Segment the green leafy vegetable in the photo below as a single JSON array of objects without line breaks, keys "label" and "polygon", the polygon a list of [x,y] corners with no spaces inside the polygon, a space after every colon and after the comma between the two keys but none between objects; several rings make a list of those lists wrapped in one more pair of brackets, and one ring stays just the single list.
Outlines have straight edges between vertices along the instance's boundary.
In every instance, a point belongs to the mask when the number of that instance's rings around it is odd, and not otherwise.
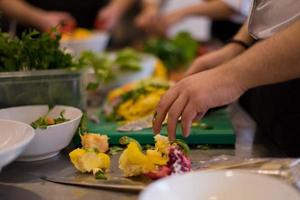
[{"label": "green leafy vegetable", "polygon": [[169,39],[161,38],[156,38],[148,40],[144,46],[145,53],[146,52],[151,53],[155,55],[161,59],[169,70],[175,70],[179,69],[183,67],[188,67],[188,65],[196,56],[197,51],[198,47],[198,42],[194,39],[192,37],[189,33],[185,32],[180,32],[173,38]]},{"label": "green leafy vegetable", "polygon": [[70,120],[68,118],[67,120],[64,116],[64,112],[65,112],[64,110],[60,112],[60,116],[56,118],[53,118],[47,117],[47,114],[48,114],[50,110],[48,112],[45,116],[41,117],[40,117],[35,121],[31,123],[31,126],[35,129],[39,128],[41,129],[45,129],[48,127],[46,126],[58,124],[65,122]]},{"label": "green leafy vegetable", "polygon": [[102,170],[99,170],[97,173],[96,171],[95,178],[98,179],[106,180],[107,178]]},{"label": "green leafy vegetable", "polygon": [[87,89],[90,90],[94,90],[98,88],[99,84],[103,82],[108,83],[115,79],[115,73],[118,71],[138,71],[142,69],[140,64],[141,60],[141,56],[138,52],[131,48],[126,48],[121,50],[116,53],[116,58],[113,58],[106,53],[97,53],[89,51],[83,52],[79,60],[82,65],[77,65],[81,68],[84,67],[88,67],[92,66],[97,80],[93,82],[88,84]]},{"label": "green leafy vegetable", "polygon": [[138,52],[131,48],[125,48],[117,53],[116,57],[115,64],[118,65],[121,70],[124,70],[137,71],[141,70],[140,62],[141,60],[140,56]]},{"label": "green leafy vegetable", "polygon": [[63,69],[73,67],[79,65],[79,62],[73,60],[72,56],[59,48],[59,42],[61,35],[57,33],[54,28],[50,33],[40,33],[36,31],[24,32],[20,38],[16,37],[12,37],[6,33],[0,31],[0,72],[24,71],[33,70],[58,69]]},{"label": "green leafy vegetable", "polygon": [[118,154],[117,153],[122,151],[124,149],[118,146],[113,146],[109,148],[109,154],[114,155]]}]

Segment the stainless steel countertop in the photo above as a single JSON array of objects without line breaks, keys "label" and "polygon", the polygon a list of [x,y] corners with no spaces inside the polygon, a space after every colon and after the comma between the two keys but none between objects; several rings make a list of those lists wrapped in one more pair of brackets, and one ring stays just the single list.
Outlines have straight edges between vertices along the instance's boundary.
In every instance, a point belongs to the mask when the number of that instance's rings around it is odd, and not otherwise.
[{"label": "stainless steel countertop", "polygon": [[[72,167],[67,155],[66,150],[53,158],[41,161],[31,162],[14,162],[3,169],[0,174],[0,200],[39,200],[43,199],[50,200],[76,200],[83,199],[88,200],[97,199],[110,200],[114,199],[123,200],[131,200],[139,198],[137,193],[129,193],[83,187],[71,186],[53,183],[42,180],[40,177],[63,171]],[[196,167],[201,161],[210,159],[211,157],[223,154],[230,155],[234,155],[234,149],[230,148],[228,149],[194,150],[191,151],[191,156],[194,167]],[[112,157],[112,165],[111,174],[120,174],[120,170],[118,170],[118,154]]]},{"label": "stainless steel countertop", "polygon": [[[67,153],[67,149],[55,157],[47,160],[32,162],[14,162],[3,168],[0,174],[0,200],[47,200],[77,200],[81,199],[88,200],[98,199],[105,200],[111,200],[115,199],[122,200],[131,200],[138,199],[138,193],[127,193],[109,190],[105,190],[92,188],[73,186],[58,184],[45,181],[39,178],[46,175],[55,174],[65,170],[69,170],[73,167],[70,162]],[[269,152],[261,146],[257,145],[254,146],[249,149],[249,145],[245,146],[245,142],[240,139],[236,140],[241,142],[241,145],[236,145],[236,150],[232,147],[205,150],[195,149],[191,151],[191,157],[194,169],[200,164],[201,161],[208,160],[215,156],[224,155],[229,155],[257,157],[270,156]],[[111,174],[115,176],[120,176],[121,172],[118,168],[118,155],[112,157],[112,165]],[[94,108],[89,107],[88,111],[88,115],[92,115],[96,111],[98,106]],[[240,130],[236,129],[237,136],[240,131],[242,133],[243,129]],[[237,116],[238,121],[240,121],[241,116]]]}]

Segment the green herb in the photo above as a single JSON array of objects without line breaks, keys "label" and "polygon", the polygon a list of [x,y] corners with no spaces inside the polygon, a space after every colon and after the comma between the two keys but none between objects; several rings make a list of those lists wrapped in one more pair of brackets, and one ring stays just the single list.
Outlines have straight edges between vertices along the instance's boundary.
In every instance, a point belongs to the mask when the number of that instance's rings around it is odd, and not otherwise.
[{"label": "green herb", "polygon": [[188,67],[189,63],[196,57],[198,46],[198,42],[194,39],[192,37],[189,33],[185,32],[179,32],[175,37],[170,39],[160,38],[155,38],[151,39],[145,43],[144,48],[145,52],[151,53],[155,55],[161,59],[169,70],[175,70]]},{"label": "green herb", "polygon": [[139,53],[133,49],[131,48],[125,48],[117,53],[115,61],[115,64],[122,70],[137,71],[141,70],[141,66],[140,63],[141,59]]},{"label": "green herb", "polygon": [[23,71],[34,70],[57,69],[63,69],[73,67],[78,65],[79,63],[73,59],[71,55],[63,51],[59,46],[59,42],[61,35],[57,33],[58,32],[54,29],[49,33],[40,33],[36,31],[24,32],[20,38],[16,37],[12,37],[6,33],[0,31],[0,72]]},{"label": "green herb", "polygon": [[192,125],[192,127],[197,127],[207,130],[213,129],[213,127],[203,122],[193,122]]},{"label": "green herb", "polygon": [[124,149],[118,146],[113,146],[109,148],[109,154],[114,155],[118,154],[118,152],[120,152]]},{"label": "green herb", "polygon": [[48,114],[50,110],[49,110],[46,115],[42,117],[40,117],[35,121],[31,123],[31,126],[35,129],[39,128],[40,129],[45,129],[48,127],[46,126],[58,124],[68,121],[70,120],[68,118],[67,120],[64,116],[64,112],[65,112],[64,110],[60,112],[60,116],[56,118],[52,119],[52,118],[47,117],[47,114]]},{"label": "green herb", "polygon": [[95,177],[97,179],[107,180],[107,178],[102,170],[98,170],[100,171],[96,172]]},{"label": "green herb", "polygon": [[95,75],[97,79],[97,82],[93,83],[92,85],[88,86],[88,89],[96,89],[100,83],[101,82],[107,83],[108,82],[114,79],[114,75],[112,66],[113,64],[108,55],[104,53],[98,54],[95,53],[90,51],[87,51],[82,54],[80,59],[83,64],[84,62],[84,66],[87,67],[92,66],[94,70]]},{"label": "green herb", "polygon": [[181,148],[186,155],[188,155],[190,153],[190,149],[188,145],[187,146],[186,142],[180,139],[177,139],[172,142],[176,144],[180,147],[181,147]]},{"label": "green herb", "polygon": [[197,145],[196,148],[202,150],[209,150],[211,147],[207,144],[203,144],[205,145]]}]

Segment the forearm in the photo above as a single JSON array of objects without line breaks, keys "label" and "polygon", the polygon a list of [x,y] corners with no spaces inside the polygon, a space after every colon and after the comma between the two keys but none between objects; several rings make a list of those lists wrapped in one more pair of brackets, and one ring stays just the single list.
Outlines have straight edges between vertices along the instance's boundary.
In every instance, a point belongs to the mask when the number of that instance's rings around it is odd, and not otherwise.
[{"label": "forearm", "polygon": [[223,1],[219,0],[213,0],[215,1],[210,1],[191,6],[184,8],[180,11],[179,11],[183,17],[190,15],[199,15],[209,17],[209,18],[217,20],[228,19],[235,13],[235,11],[225,3]]},{"label": "forearm", "polygon": [[121,12],[122,14],[127,11],[136,0],[111,0],[111,3],[108,5],[111,6]]},{"label": "forearm", "polygon": [[37,26],[38,20],[43,13],[43,10],[39,9],[28,4],[22,0],[0,0],[0,7],[4,14],[13,19],[15,19],[19,22],[30,25]]},{"label": "forearm", "polygon": [[300,40],[297,38],[300,34],[300,20],[299,20],[283,31],[276,34],[270,38],[257,44],[236,58],[222,66],[216,69],[217,70],[225,75],[233,78],[245,90],[259,86],[282,82],[300,77],[300,61],[299,57],[300,53]]},{"label": "forearm", "polygon": [[159,11],[161,1],[159,0],[143,0],[142,3],[142,9],[144,12],[147,11],[153,11],[158,12],[158,9]]}]

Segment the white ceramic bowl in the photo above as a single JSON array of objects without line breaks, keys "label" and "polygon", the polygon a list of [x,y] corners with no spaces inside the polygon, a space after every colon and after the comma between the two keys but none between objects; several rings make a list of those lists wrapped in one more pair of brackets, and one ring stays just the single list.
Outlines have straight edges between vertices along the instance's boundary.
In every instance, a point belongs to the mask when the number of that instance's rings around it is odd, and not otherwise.
[{"label": "white ceramic bowl", "polygon": [[27,145],[31,142],[34,137],[35,133],[33,128],[30,126],[24,123],[8,120],[0,120],[0,171],[5,166],[14,160],[23,152]]},{"label": "white ceramic bowl", "polygon": [[71,50],[74,54],[76,56],[80,56],[83,51],[85,51],[89,50],[95,52],[100,52],[106,49],[110,37],[109,34],[106,32],[93,32],[93,33],[90,38],[83,39],[79,40],[72,40],[60,41],[60,45],[63,49],[64,48]]},{"label": "white ceramic bowl", "polygon": [[[110,82],[106,84],[102,84],[101,83],[100,88],[105,89],[110,89],[121,86],[128,83],[133,82],[151,77],[152,76],[155,69],[155,66],[157,62],[157,58],[149,54],[142,54],[141,56],[140,67],[141,65],[141,70],[137,71],[117,71],[114,73],[115,79]],[[90,82],[96,82],[96,79],[93,68],[89,68],[87,71],[87,75],[85,79],[88,82],[84,84],[87,84]],[[110,58],[113,59],[116,57],[116,53],[109,53]]]},{"label": "white ceramic bowl", "polygon": [[139,198],[141,200],[152,200],[156,199],[171,200],[182,200],[186,199],[191,200],[299,200],[300,198],[299,192],[294,188],[281,180],[264,175],[234,171],[217,171],[213,172],[195,172],[168,177],[153,183],[142,192]]},{"label": "white ceramic bowl", "polygon": [[[55,125],[49,126],[45,129],[36,129],[35,132],[36,134],[34,138],[19,158],[18,160],[25,161],[30,161],[46,159],[54,156],[58,154],[61,149],[65,148],[69,144],[77,129],[81,119],[82,115],[82,111],[76,108],[67,106],[55,106],[47,116],[55,118],[59,116],[60,112],[63,110],[65,111],[64,115],[69,121]],[[23,122],[30,125],[34,121],[40,117],[45,115],[48,111],[48,105],[37,105],[35,106],[24,106],[8,108],[0,110],[0,119],[6,119],[18,121]]]}]

